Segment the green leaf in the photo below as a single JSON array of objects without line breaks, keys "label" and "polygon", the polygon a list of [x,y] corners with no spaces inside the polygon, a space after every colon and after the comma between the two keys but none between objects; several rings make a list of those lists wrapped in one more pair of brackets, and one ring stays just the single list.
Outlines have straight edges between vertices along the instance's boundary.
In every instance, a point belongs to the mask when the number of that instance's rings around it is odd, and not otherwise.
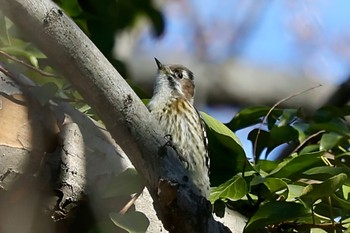
[{"label": "green leaf", "polygon": [[80,110],[78,111],[85,113],[91,109],[91,107],[89,105],[85,104],[80,107],[76,109]]},{"label": "green leaf", "polygon": [[334,118],[331,120],[326,122],[320,123],[314,123],[310,124],[310,131],[317,132],[315,131],[325,130],[328,132],[332,132],[337,133],[341,135],[345,135],[349,134],[349,130],[347,125],[345,121],[339,118]]},{"label": "green leaf", "polygon": [[32,46],[30,44],[26,43],[26,44],[15,46],[11,46],[1,47],[1,50],[8,54],[16,56],[20,56],[26,58],[31,64],[32,65],[37,68],[39,67],[38,58],[43,58],[46,56]]},{"label": "green leaf", "polygon": [[297,203],[289,202],[268,202],[260,207],[256,212],[249,220],[243,232],[246,233],[253,233],[260,232],[267,226],[273,224],[277,224],[288,220],[293,221],[296,219],[308,216],[311,213],[302,205]]},{"label": "green leaf", "polygon": [[[227,125],[228,127],[234,131],[259,123],[261,123],[264,116],[270,111],[271,107],[265,106],[255,106],[253,107],[245,108],[238,112],[234,117]],[[280,109],[274,109],[271,113],[269,117],[269,118],[273,118],[276,119],[282,114],[282,110]]]},{"label": "green leaf", "polygon": [[298,138],[298,132],[293,127],[289,126],[282,126],[280,127],[273,127],[270,132],[272,142],[269,144],[271,144],[274,146],[275,146],[295,140]]},{"label": "green leaf", "polygon": [[225,200],[227,199],[232,200],[232,201],[241,199],[244,196],[248,193],[248,186],[245,180],[243,179],[241,175],[237,175],[232,178],[224,183],[217,187],[212,188],[211,191],[209,199],[212,203],[219,199]]},{"label": "green leaf", "polygon": [[344,106],[340,108],[335,106],[325,106],[315,111],[313,116],[314,117],[312,117],[315,122],[326,122],[331,120],[335,118],[342,118],[345,116],[346,116],[350,115],[350,107],[348,106]]},{"label": "green leaf", "polygon": [[269,173],[278,166],[279,162],[278,161],[264,160],[260,160],[258,161],[259,169],[265,171],[263,172]]},{"label": "green leaf", "polygon": [[303,141],[309,136],[306,134],[306,130],[309,128],[309,124],[303,123],[296,123],[291,126],[296,130],[297,130],[298,134],[298,139],[299,143],[305,142]]},{"label": "green leaf", "polygon": [[273,126],[270,131],[255,129],[251,131],[248,135],[248,139],[252,142],[253,146],[255,142],[257,137],[258,137],[256,150],[256,156],[260,156],[264,149],[267,148],[266,154],[266,158],[270,152],[278,146],[282,144],[297,140],[298,136],[298,131],[293,128],[294,127],[288,126],[280,126],[282,127]]},{"label": "green leaf", "polygon": [[303,148],[302,149],[299,153],[301,155],[312,153],[319,153],[319,145],[317,144],[310,144],[312,145],[308,145]]},{"label": "green leaf", "polygon": [[131,211],[133,212],[128,212],[123,215],[119,213],[111,213],[109,214],[110,218],[115,225],[125,230],[130,233],[142,233],[146,232],[148,227],[150,223],[149,219],[141,212],[135,211]]},{"label": "green leaf", "polygon": [[253,168],[247,159],[247,158],[240,142],[236,135],[222,123],[202,111],[201,114],[206,124],[207,128],[207,134],[209,141],[208,149],[211,161],[210,168],[210,177],[212,185],[216,186],[224,182],[232,177],[239,172],[253,170]]},{"label": "green leaf", "polygon": [[343,232],[346,233],[350,233],[350,228],[348,223],[347,226],[348,224],[348,228]]},{"label": "green leaf", "polygon": [[[221,122],[214,118],[204,112],[200,112],[200,113],[203,118],[205,122],[209,128],[211,130],[222,136],[226,139],[226,138],[230,139],[230,144],[228,145],[235,144],[232,146],[242,149],[242,145],[238,137],[226,126]],[[221,139],[225,142],[228,142],[223,139]]]},{"label": "green leaf", "polygon": [[17,56],[21,56],[25,57],[29,59],[29,57],[32,55],[27,51],[25,51],[25,46],[26,48],[27,44],[23,45],[17,46],[11,46],[1,47],[1,49],[2,51],[11,55]]},{"label": "green leaf", "polygon": [[331,196],[346,180],[347,179],[347,175],[343,173],[336,175],[323,182],[319,184],[311,184],[306,186],[303,191],[300,197],[300,198],[304,203],[308,204],[312,204],[319,199]]},{"label": "green leaf", "polygon": [[270,130],[270,140],[269,138],[268,146],[267,155],[274,149],[278,146],[279,146],[285,143],[290,143],[293,141],[297,141],[298,137],[298,131],[293,128],[294,127],[288,126],[283,126],[279,127],[275,126]]},{"label": "green leaf", "polygon": [[[348,212],[344,207],[340,207],[338,202],[333,203],[333,201],[337,201],[334,198],[330,197],[331,198],[331,202],[329,202],[329,198],[325,198],[322,200],[315,202],[315,204],[310,208],[313,208],[314,212],[315,213],[317,217],[325,219],[325,218],[329,219],[334,218],[337,216],[341,216],[342,215],[344,216],[345,213]],[[331,207],[331,212],[330,210]]]},{"label": "green leaf", "polygon": [[5,18],[3,14],[0,13],[0,46],[4,44],[8,44],[9,42],[9,38],[8,31]]},{"label": "green leaf", "polygon": [[331,178],[331,177],[341,173],[343,173],[350,177],[350,169],[346,167],[336,167],[324,166],[320,166],[318,167],[314,167],[307,170],[303,172],[304,177],[307,178],[317,180],[325,180]]},{"label": "green leaf", "polygon": [[121,173],[109,182],[103,196],[105,198],[107,198],[126,195],[127,196],[136,193],[141,192],[144,187],[144,183],[142,177],[138,175],[137,171],[133,168],[128,168],[123,172]]},{"label": "green leaf", "polygon": [[253,176],[253,178],[250,182],[250,186],[254,186],[256,185],[263,184],[266,180],[266,178],[261,176],[262,175],[257,175]]},{"label": "green leaf", "polygon": [[254,146],[256,139],[257,141],[257,145],[255,153],[256,153],[255,157],[260,157],[260,156],[264,149],[268,147],[269,146],[270,138],[270,132],[260,129],[260,132],[259,129],[253,129],[248,135],[248,140],[250,140],[251,141],[253,146]]},{"label": "green leaf", "polygon": [[304,189],[304,186],[292,184],[288,184],[288,189],[289,191],[287,201],[294,201],[298,198],[299,198],[302,193]]},{"label": "green leaf", "polygon": [[341,198],[334,194],[331,195],[332,199],[332,202],[333,206],[338,206],[344,209],[345,210],[349,211],[350,209],[350,202]]},{"label": "green leaf", "polygon": [[271,193],[275,193],[279,191],[284,189],[288,189],[287,183],[282,180],[283,179],[275,178],[266,178],[266,181],[264,183]]},{"label": "green leaf", "polygon": [[292,121],[296,118],[298,111],[298,109],[284,109],[282,114],[279,120],[278,126],[280,127],[282,126],[286,126],[290,125]]},{"label": "green leaf", "polygon": [[310,233],[326,233],[328,232],[324,230],[319,228],[312,228],[311,230],[310,228]]},{"label": "green leaf", "polygon": [[273,177],[286,178],[294,179],[301,176],[303,171],[309,169],[318,165],[323,165],[323,160],[322,162],[321,156],[325,153],[323,152],[311,152],[313,153],[309,153],[301,155],[294,155],[286,159],[279,164],[274,170],[270,172],[269,176]]},{"label": "green leaf", "polygon": [[329,133],[324,133],[321,138],[320,145],[320,150],[325,151],[327,151],[331,149],[337,145],[341,140],[343,137],[343,136],[338,134],[338,133],[331,132]]},{"label": "green leaf", "polygon": [[342,188],[342,194],[344,198],[344,199],[349,200],[350,200],[350,187],[347,185],[343,185]]},{"label": "green leaf", "polygon": [[142,99],[140,100],[144,103],[143,104],[147,106],[150,101],[150,99]]},{"label": "green leaf", "polygon": [[28,58],[30,62],[34,67],[38,68],[39,67],[39,63],[37,58],[34,56],[30,55]]},{"label": "green leaf", "polygon": [[215,215],[221,218],[223,218],[225,214],[225,209],[226,207],[225,202],[219,199],[220,200],[215,201],[215,203],[213,203],[213,213],[215,213]]},{"label": "green leaf", "polygon": [[258,196],[262,199],[260,200],[276,199],[277,196],[283,196],[285,200],[288,196],[288,188],[287,184],[284,180],[277,178],[265,178],[260,176],[256,176],[251,180],[250,185],[250,194],[253,194]]}]

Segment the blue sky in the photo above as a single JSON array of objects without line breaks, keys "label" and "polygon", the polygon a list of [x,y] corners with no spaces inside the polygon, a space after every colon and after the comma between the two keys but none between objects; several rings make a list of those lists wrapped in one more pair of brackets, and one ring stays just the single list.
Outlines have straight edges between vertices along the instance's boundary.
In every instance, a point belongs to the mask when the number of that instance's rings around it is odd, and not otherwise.
[{"label": "blue sky", "polygon": [[[272,0],[258,0],[265,3],[260,17],[250,34],[245,39],[244,46],[238,58],[259,65],[281,67],[298,72],[305,70],[318,74],[326,74],[333,81],[339,83],[346,77],[350,61],[350,46],[346,47],[350,43],[350,0],[320,0],[316,1]],[[206,59],[211,62],[218,63],[237,56],[234,52],[235,46],[237,46],[235,38],[240,36],[235,30],[240,23],[250,17],[252,6],[258,5],[255,0],[222,0],[218,1],[206,0],[178,0],[165,2],[163,9],[166,19],[166,31],[161,40],[153,38],[150,33],[145,33],[140,41],[140,47],[147,50],[169,53],[169,51],[182,51],[189,54],[195,54],[198,50],[198,32],[200,32],[205,41]]]},{"label": "blue sky", "polygon": [[[302,69],[300,62],[308,63],[316,72],[332,74],[332,81],[341,82],[347,75],[349,67],[349,62],[334,52],[334,47],[337,40],[341,40],[342,35],[349,35],[350,21],[350,1],[346,0],[322,0],[320,1],[301,1],[289,12],[290,8],[286,8],[286,1],[274,1],[268,9],[268,13],[264,17],[260,27],[256,30],[243,54],[243,58],[256,63],[265,63],[298,69]],[[311,47],[311,57],[310,61],[305,61],[302,57],[304,47],[298,49],[298,45],[295,41],[295,35],[288,25],[288,20],[293,21],[299,21],[314,28],[315,32],[311,39],[309,46]]]}]

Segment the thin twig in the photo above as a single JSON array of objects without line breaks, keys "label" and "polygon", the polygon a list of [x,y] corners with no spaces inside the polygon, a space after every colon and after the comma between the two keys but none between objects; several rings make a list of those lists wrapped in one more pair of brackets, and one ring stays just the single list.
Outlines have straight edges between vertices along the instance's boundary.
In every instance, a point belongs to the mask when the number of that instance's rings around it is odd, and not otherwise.
[{"label": "thin twig", "polygon": [[142,193],[142,191],[140,191],[132,197],[124,206],[119,212],[120,214],[124,215],[136,201]]},{"label": "thin twig", "polygon": [[328,202],[330,210],[330,217],[333,228],[333,232],[336,233],[335,224],[334,220],[333,207],[331,199],[331,196],[328,196]]},{"label": "thin twig", "polygon": [[305,230],[309,230],[308,231],[313,228],[319,228],[324,230],[328,232],[330,232],[330,230],[333,230],[335,233],[338,228],[338,230],[342,230],[346,229],[342,226],[346,224],[338,223],[334,222],[334,224],[330,223],[304,223],[300,222],[286,223],[284,222],[278,226],[280,230],[280,228],[282,228],[286,229],[289,228],[293,228],[293,229],[305,232]]},{"label": "thin twig", "polygon": [[16,58],[16,57],[10,55],[5,52],[0,50],[0,55],[1,55],[9,59],[21,64],[22,65],[30,69],[35,71],[44,76],[53,77],[61,77],[61,76],[54,74],[46,72],[31,65],[21,60]]},{"label": "thin twig", "polygon": [[8,76],[12,78],[14,78],[11,73],[0,64],[0,72],[1,72]]},{"label": "thin twig", "polygon": [[313,138],[316,137],[321,134],[327,131],[323,130],[321,130],[313,134],[308,137],[302,142],[293,150],[291,154],[292,154],[296,152],[302,147],[307,143],[305,142],[307,142]]},{"label": "thin twig", "polygon": [[266,123],[267,119],[274,109],[282,103],[288,101],[288,100],[297,96],[305,93],[312,90],[322,86],[320,83],[319,85],[309,88],[293,94],[282,99],[273,105],[265,116],[260,124],[256,137],[254,141],[253,154],[255,164],[257,161],[257,146],[258,140],[261,130],[262,126]]}]

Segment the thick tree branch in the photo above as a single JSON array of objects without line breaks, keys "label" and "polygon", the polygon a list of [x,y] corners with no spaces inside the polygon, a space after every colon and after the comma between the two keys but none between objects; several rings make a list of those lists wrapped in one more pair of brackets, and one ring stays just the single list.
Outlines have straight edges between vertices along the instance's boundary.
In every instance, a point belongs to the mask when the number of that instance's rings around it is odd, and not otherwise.
[{"label": "thick tree branch", "polygon": [[88,38],[84,34],[55,4],[48,0],[0,0],[0,8],[21,30],[29,38],[49,57],[54,67],[73,83],[86,100],[95,110],[104,122],[113,137],[124,150],[138,171],[144,178],[150,193],[154,201],[155,208],[159,217],[167,229],[171,232],[230,232],[227,228],[213,219],[207,201],[199,196],[198,191],[186,177],[186,173],[172,148],[164,147],[165,140],[160,137],[161,131],[137,96],[113,67]]}]

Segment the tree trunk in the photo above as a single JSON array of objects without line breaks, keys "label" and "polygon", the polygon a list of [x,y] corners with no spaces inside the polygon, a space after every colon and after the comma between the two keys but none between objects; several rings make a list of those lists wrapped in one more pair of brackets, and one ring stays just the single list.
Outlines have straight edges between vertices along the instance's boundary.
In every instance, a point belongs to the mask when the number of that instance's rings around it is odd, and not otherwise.
[{"label": "tree trunk", "polygon": [[155,209],[165,228],[171,232],[231,232],[228,228],[215,221],[210,211],[210,203],[198,194],[200,193],[188,179],[184,179],[187,175],[175,151],[170,147],[164,147],[166,142],[158,126],[150,116],[148,111],[141,101],[114,68],[87,37],[83,33],[55,4],[48,0],[0,0],[0,8],[22,31],[31,40],[49,57],[53,66],[63,74],[71,82],[102,119],[112,136],[125,152],[137,170],[144,178],[147,187],[153,199]]}]

